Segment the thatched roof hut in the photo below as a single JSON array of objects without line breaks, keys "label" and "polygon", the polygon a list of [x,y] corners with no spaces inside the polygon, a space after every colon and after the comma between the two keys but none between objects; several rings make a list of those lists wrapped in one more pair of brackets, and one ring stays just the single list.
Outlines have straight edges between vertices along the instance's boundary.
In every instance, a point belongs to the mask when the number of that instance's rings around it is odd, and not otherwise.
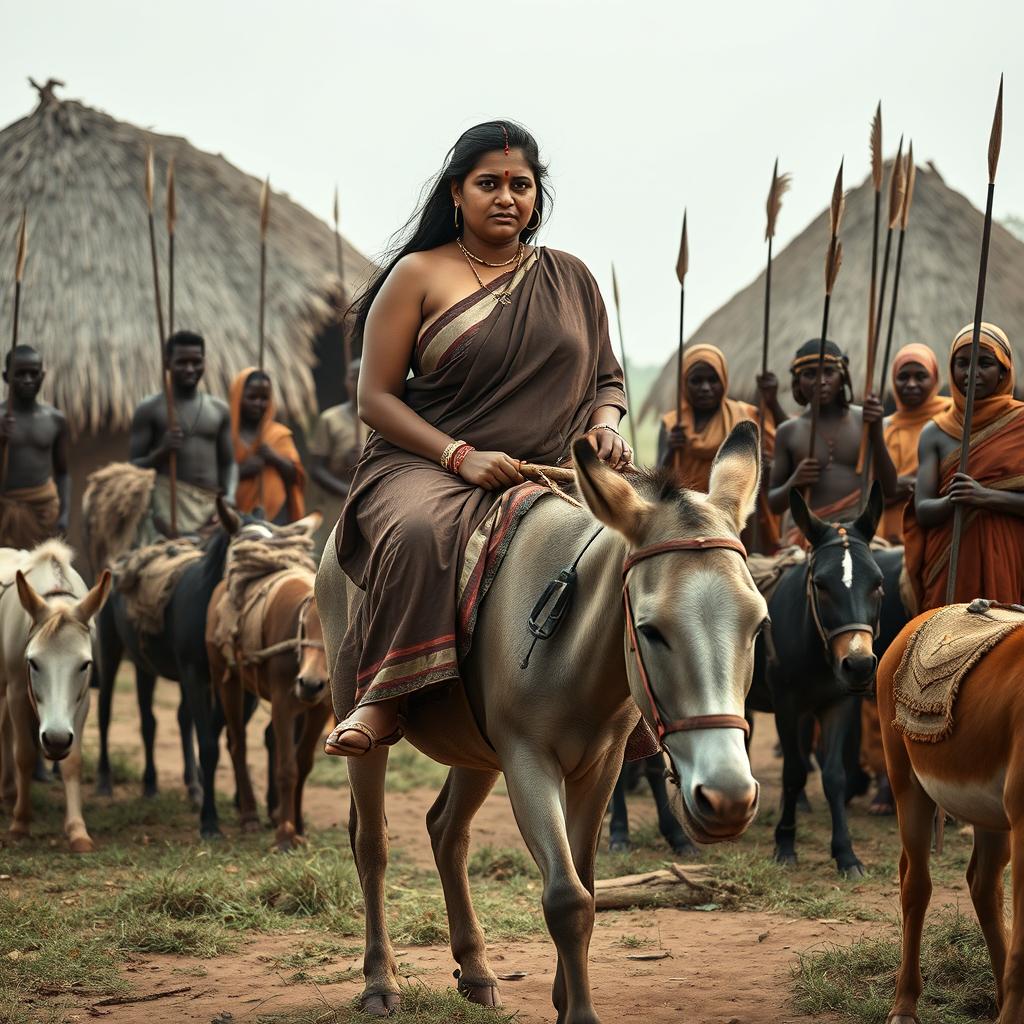
[{"label": "thatched roof hut", "polygon": [[[967,198],[949,187],[932,164],[919,168],[905,249],[893,343],[894,350],[912,341],[930,345],[944,366],[949,344],[957,330],[973,318],[983,217]],[[770,364],[789,393],[786,368],[795,349],[807,339],[820,336],[824,280],[824,259],[829,237],[827,208],[773,260],[772,325]],[[829,333],[849,354],[855,388],[862,389],[866,352],[866,332],[874,195],[869,179],[847,194],[846,214],[842,225],[843,263],[833,296]],[[729,359],[731,387],[736,397],[753,398],[755,376],[760,370],[763,316],[764,272],[703,322],[690,339],[719,346]],[[985,308],[985,317],[1006,329],[1018,355],[1024,352],[1024,243],[999,224],[993,226]],[[645,403],[645,412],[671,409],[675,399],[676,356],[667,362]]]},{"label": "thatched roof hut", "polygon": [[[199,330],[208,340],[206,387],[223,396],[234,373],[257,359],[259,242],[258,203],[261,182],[218,156],[199,151],[182,138],[162,135],[117,120],[80,102],[55,98],[49,82],[33,112],[0,132],[0,338],[9,338],[16,230],[23,206],[29,213],[29,253],[22,308],[21,339],[42,349],[48,367],[47,398],[66,411],[79,434],[123,431],[139,398],[159,388],[157,334],[143,182],[147,147],[153,146],[156,166],[156,208],[162,281],[166,296],[165,178],[168,160],[175,160],[177,191],[175,326]],[[300,422],[316,410],[317,339],[331,336],[338,294],[334,234],[326,224],[281,193],[273,193],[268,245],[266,333],[267,367],[275,379],[282,413]],[[347,243],[343,246],[346,283],[350,288],[365,279],[370,264]]]}]

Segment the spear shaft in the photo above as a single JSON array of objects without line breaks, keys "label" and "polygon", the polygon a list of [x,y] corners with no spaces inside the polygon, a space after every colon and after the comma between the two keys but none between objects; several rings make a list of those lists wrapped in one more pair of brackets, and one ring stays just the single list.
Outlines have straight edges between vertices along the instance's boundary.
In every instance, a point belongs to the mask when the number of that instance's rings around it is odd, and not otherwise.
[{"label": "spear shaft", "polygon": [[[23,208],[17,239],[12,335],[9,363],[10,370],[13,372],[14,353],[18,343],[19,331],[22,282],[27,254],[27,210]],[[2,465],[0,463],[0,490],[5,490],[9,456],[9,441],[5,436],[3,443]],[[13,388],[9,374],[7,401],[7,416],[12,415],[12,402]]]},{"label": "spear shaft", "polygon": [[[612,276],[613,294],[622,361],[623,383],[627,410],[632,410],[630,395],[628,368],[628,361],[625,346],[622,324],[620,298],[616,272],[613,262],[611,268]],[[637,441],[633,419],[630,415],[629,434],[630,442],[636,458]]]},{"label": "spear shaft", "polygon": [[[338,190],[336,186],[333,206],[336,265],[338,280],[338,322],[342,340],[345,365],[346,393],[348,389],[347,381],[349,369],[353,359],[350,334],[346,327],[345,280],[343,258],[343,246],[340,228],[340,211]],[[348,399],[354,411],[356,446],[361,450],[363,442],[363,425],[357,411],[357,395],[348,393]]]},{"label": "spear shaft", "polygon": [[260,197],[260,259],[259,282],[258,335],[258,367],[261,373],[264,369],[265,343],[265,307],[266,285],[266,258],[267,252],[266,239],[269,220],[269,177],[263,184]]},{"label": "spear shaft", "polygon": [[[176,418],[170,375],[166,357],[166,338],[159,276],[153,198],[154,173],[152,148],[148,148],[145,175],[145,189],[155,303],[161,373],[167,415],[168,431],[175,430]],[[171,533],[177,536],[177,451],[170,451],[168,459],[170,522]]]},{"label": "spear shaft", "polygon": [[[688,270],[688,244],[687,211],[684,209],[684,214],[679,252],[677,260],[676,272],[680,287],[679,326],[677,355],[676,420],[676,427],[682,430],[683,385],[684,329],[685,297],[685,277]],[[673,456],[674,467],[679,471],[682,461],[682,452],[678,449]]]},{"label": "spear shaft", "polygon": [[168,272],[169,282],[168,305],[168,335],[173,334],[175,330],[175,243],[176,221],[176,189],[173,157],[168,164],[167,177],[167,199],[166,216],[168,239]]},{"label": "spear shaft", "polygon": [[[996,108],[990,138],[988,158],[989,168],[989,178],[982,241],[971,350],[971,356],[965,400],[963,433],[959,461],[959,473],[966,474],[968,467],[980,348],[980,339],[993,211],[995,180],[1001,142],[1002,118],[1003,80],[1001,75]],[[963,527],[964,509],[960,503],[954,507],[954,521],[946,593],[946,605],[955,603],[956,582]]]}]

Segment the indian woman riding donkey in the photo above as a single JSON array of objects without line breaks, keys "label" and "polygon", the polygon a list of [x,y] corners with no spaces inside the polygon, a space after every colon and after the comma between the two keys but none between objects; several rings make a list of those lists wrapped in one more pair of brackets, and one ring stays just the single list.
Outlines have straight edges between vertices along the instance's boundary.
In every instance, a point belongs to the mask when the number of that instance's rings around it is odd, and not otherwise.
[{"label": "indian woman riding donkey", "polygon": [[[743,746],[742,701],[751,674],[753,639],[766,614],[747,572],[738,536],[756,499],[759,461],[755,426],[742,423],[726,441],[707,496],[680,492],[666,476],[639,478],[636,489],[620,474],[632,457],[616,428],[625,402],[598,289],[587,269],[569,254],[529,244],[545,215],[544,172],[533,137],[512,122],[489,122],[466,131],[452,150],[407,241],[362,299],[356,324],[363,341],[359,415],[374,429],[355,473],[345,511],[321,562],[316,586],[339,725],[328,740],[327,751],[348,755],[353,802],[349,828],[368,915],[363,1010],[384,1017],[400,1003],[397,967],[383,918],[387,845],[383,798],[388,746],[403,734],[427,754],[454,767],[427,821],[446,897],[460,991],[476,1002],[497,1006],[497,984],[470,899],[466,869],[470,821],[503,770],[517,820],[543,876],[543,909],[559,955],[552,999],[564,1024],[595,1024],[586,957],[594,921],[594,860],[600,827],[628,737],[640,723],[639,701],[681,778],[681,812],[696,837],[709,842],[740,834],[755,814],[758,793]],[[550,464],[563,460],[572,444],[586,508],[535,485],[503,491],[522,481],[518,458]],[[532,652],[527,622],[538,596],[556,575],[567,590],[576,579],[576,605],[558,630]],[[622,642],[631,637],[628,677]],[[622,604],[622,570],[627,572],[626,613]]]},{"label": "indian woman riding donkey", "polygon": [[[1021,470],[1024,441],[1024,404],[1014,398],[1014,362],[1008,336],[994,324],[982,323],[967,473],[958,472],[974,325],[964,326],[952,343],[949,366],[953,408],[935,418],[921,434],[918,482],[914,500],[906,509],[907,568],[922,609],[931,609],[909,623],[883,660],[878,675],[878,703],[887,768],[897,808],[903,850],[899,861],[904,940],[890,1024],[917,1024],[917,1004],[924,985],[920,969],[921,931],[932,889],[928,865],[936,806],[974,827],[974,847],[967,874],[971,895],[991,958],[1002,1024],[1024,1020],[1024,751],[1021,746],[1024,645],[1024,615],[999,605],[1019,605],[1024,597],[1024,475]],[[956,604],[944,608],[953,516],[957,506],[966,513],[956,581]],[[1003,903],[1003,872],[1010,862],[1014,894],[1012,935],[1007,949]]]}]

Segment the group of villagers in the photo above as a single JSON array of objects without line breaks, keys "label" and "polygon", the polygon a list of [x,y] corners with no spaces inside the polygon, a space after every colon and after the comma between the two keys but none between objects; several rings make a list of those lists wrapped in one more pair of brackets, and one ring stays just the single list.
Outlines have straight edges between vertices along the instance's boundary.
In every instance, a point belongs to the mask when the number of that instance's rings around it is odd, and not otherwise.
[{"label": "group of villagers", "polygon": [[[500,492],[522,482],[521,462],[552,465],[566,461],[573,440],[587,437],[600,459],[619,472],[633,469],[633,452],[619,428],[627,410],[622,372],[611,347],[605,306],[592,274],[577,257],[534,242],[550,208],[547,173],[532,135],[514,122],[492,120],[465,131],[447,156],[405,238],[354,306],[353,343],[363,356],[358,375],[358,419],[352,402],[323,414],[312,439],[312,476],[342,509],[333,540],[340,565],[360,593],[339,660],[352,709],[325,742],[328,754],[358,756],[402,736],[401,712],[412,693],[457,681],[465,649],[457,622],[456,596],[468,541],[486,517]],[[900,350],[891,366],[892,412],[873,393],[854,405],[850,369],[839,345],[811,340],[798,349],[789,369],[793,395],[803,412],[787,418],[772,373],[758,378],[758,405],[734,399],[726,358],[714,345],[689,344],[682,364],[683,406],[663,418],[657,459],[686,487],[707,490],[714,453],[736,422],[760,422],[768,480],[747,539],[753,548],[767,553],[800,539],[787,517],[789,492],[799,487],[822,519],[853,518],[871,476],[880,482],[886,502],[881,539],[906,545],[907,572],[920,610],[943,603],[954,508],[966,509],[957,598],[982,596],[1017,604],[1024,596],[1024,404],[1015,399],[1012,349],[1002,329],[987,323],[983,330],[968,474],[957,473],[972,330],[966,327],[954,338],[945,382],[931,347],[915,343]],[[216,480],[243,511],[261,507],[268,518],[282,523],[302,515],[305,473],[291,432],[275,419],[272,385],[267,374],[248,368],[235,377],[223,415],[232,448]],[[0,543],[24,546],[36,538],[15,522],[30,518],[49,530],[67,521],[66,428],[58,412],[47,474],[21,473],[19,458],[43,378],[38,356],[29,350],[7,367],[12,396],[1,423],[12,463],[0,504]],[[166,431],[166,409],[150,447],[158,479],[166,475],[170,448],[186,453],[188,439]],[[199,380],[186,374],[174,378],[185,417]],[[27,516],[27,489],[45,486],[48,512]],[[813,452],[809,452],[811,402],[819,387],[820,418]]]}]

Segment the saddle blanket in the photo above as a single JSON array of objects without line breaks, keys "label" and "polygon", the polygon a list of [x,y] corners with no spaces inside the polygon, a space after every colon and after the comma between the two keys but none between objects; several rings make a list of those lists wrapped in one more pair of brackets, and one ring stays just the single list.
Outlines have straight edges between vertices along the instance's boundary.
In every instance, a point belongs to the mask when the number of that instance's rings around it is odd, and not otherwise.
[{"label": "saddle blanket", "polygon": [[111,568],[117,589],[124,599],[126,614],[136,630],[142,635],[155,635],[162,632],[166,607],[181,576],[192,563],[202,557],[203,552],[197,541],[178,539],[161,541],[129,552],[116,559]]},{"label": "saddle blanket", "polygon": [[960,685],[973,667],[1000,642],[1024,623],[1024,607],[1005,605],[977,599],[969,605],[961,604],[945,607],[920,626],[911,637],[893,679],[893,696],[895,708],[894,726],[908,738],[918,742],[936,743],[948,736],[954,727],[954,710]]}]

